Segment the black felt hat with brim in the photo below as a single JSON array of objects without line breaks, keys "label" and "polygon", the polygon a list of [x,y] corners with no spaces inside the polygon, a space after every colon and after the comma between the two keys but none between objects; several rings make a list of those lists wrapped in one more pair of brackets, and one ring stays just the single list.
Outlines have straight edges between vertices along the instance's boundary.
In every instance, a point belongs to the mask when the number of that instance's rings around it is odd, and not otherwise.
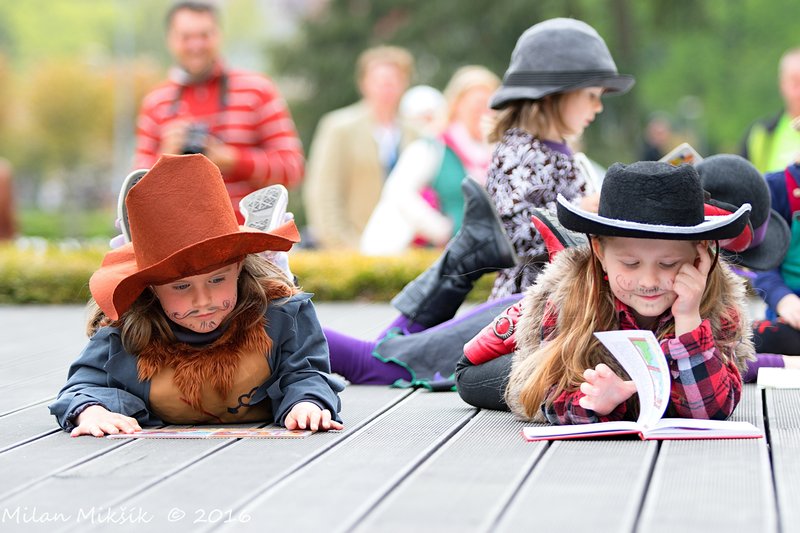
[{"label": "black felt hat with brim", "polygon": [[775,268],[781,264],[788,250],[790,241],[790,231],[788,225],[781,215],[771,208],[771,196],[766,182],[760,172],[747,160],[739,155],[729,154],[718,154],[704,159],[696,165],[703,189],[711,195],[710,203],[718,207],[720,213],[732,212],[745,203],[750,203],[752,207],[749,226],[739,237],[720,243],[722,253],[733,263],[755,270],[767,270]]},{"label": "black felt hat with brim", "polygon": [[616,163],[609,168],[602,185],[598,213],[586,211],[572,204],[561,195],[558,196],[557,213],[559,222],[567,229],[592,235],[671,240],[718,240],[736,237],[747,227],[750,205],[746,203],[729,215],[705,215],[704,194],[697,171],[688,164],[677,166],[661,162],[643,161],[627,165]]}]

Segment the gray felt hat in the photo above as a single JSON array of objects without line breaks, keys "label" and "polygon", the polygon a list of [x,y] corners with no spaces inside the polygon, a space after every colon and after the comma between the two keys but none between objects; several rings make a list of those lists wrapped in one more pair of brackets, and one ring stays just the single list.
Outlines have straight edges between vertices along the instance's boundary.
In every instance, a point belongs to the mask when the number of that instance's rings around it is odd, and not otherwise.
[{"label": "gray felt hat", "polygon": [[604,41],[594,28],[579,20],[567,18],[555,18],[538,23],[526,30],[518,40],[511,57],[510,64],[505,74],[502,85],[493,95],[489,106],[494,109],[501,109],[513,101],[538,99],[549,94],[596,86],[605,88],[607,92],[625,93],[635,84],[633,76],[619,74],[615,63]]}]

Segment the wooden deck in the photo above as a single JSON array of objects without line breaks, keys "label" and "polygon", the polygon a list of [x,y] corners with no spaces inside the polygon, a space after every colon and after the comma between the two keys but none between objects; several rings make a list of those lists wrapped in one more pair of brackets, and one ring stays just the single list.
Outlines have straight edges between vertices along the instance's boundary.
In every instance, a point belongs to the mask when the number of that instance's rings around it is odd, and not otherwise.
[{"label": "wooden deck", "polygon": [[[198,531],[416,531],[449,532],[494,531],[791,532],[800,530],[800,391],[762,391],[750,386],[734,417],[766,428],[768,439],[742,440],[648,442],[621,440],[526,443],[519,434],[522,424],[506,413],[476,410],[462,402],[456,394],[361,386],[349,386],[342,395],[345,430],[340,433],[320,433],[301,440],[116,440],[70,437],[59,429],[45,407],[64,382],[67,367],[83,345],[83,310],[76,307],[0,307],[0,531]],[[388,306],[363,304],[317,305],[322,323],[369,338],[395,314]]]}]

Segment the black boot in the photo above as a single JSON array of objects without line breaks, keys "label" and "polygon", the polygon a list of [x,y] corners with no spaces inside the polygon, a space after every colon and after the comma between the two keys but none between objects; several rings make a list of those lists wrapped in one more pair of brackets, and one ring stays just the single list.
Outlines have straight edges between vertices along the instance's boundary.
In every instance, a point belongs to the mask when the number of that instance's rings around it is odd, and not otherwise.
[{"label": "black boot", "polygon": [[464,216],[460,230],[448,243],[443,253],[433,265],[406,286],[392,301],[392,305],[414,322],[429,327],[443,322],[452,318],[477,280],[485,273],[512,267],[517,264],[517,257],[490,199],[479,183],[468,177],[462,181],[462,191],[465,197]]}]

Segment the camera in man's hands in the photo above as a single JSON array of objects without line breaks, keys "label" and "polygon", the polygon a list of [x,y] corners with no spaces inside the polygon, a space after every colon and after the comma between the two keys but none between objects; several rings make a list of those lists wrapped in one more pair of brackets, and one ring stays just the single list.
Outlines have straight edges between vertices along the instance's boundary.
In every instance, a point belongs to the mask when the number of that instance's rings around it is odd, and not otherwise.
[{"label": "camera in man's hands", "polygon": [[194,123],[190,123],[187,128],[185,140],[182,150],[182,154],[200,154],[204,153],[209,132],[209,128],[207,124],[202,122],[198,122]]}]

